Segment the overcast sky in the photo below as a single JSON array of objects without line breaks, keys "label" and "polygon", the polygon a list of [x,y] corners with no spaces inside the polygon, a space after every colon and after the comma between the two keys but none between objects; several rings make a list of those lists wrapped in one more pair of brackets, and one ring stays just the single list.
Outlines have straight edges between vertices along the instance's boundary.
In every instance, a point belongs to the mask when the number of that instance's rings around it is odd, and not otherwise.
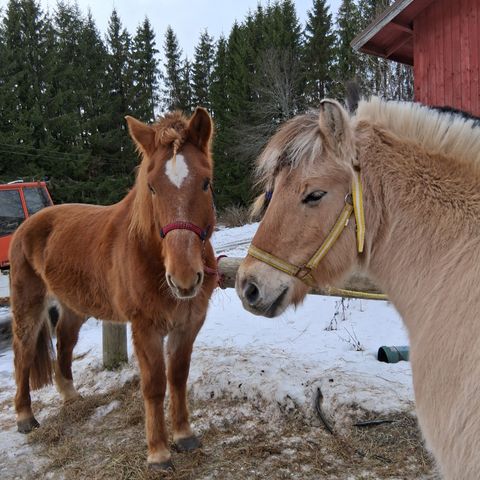
[{"label": "overcast sky", "polygon": [[[85,13],[90,8],[100,30],[105,33],[112,9],[116,7],[123,24],[130,33],[134,33],[138,25],[147,15],[150,20],[157,35],[157,48],[162,49],[164,34],[168,25],[172,26],[178,37],[181,48],[191,58],[200,33],[206,28],[216,39],[223,33],[227,36],[235,19],[242,21],[249,9],[255,9],[259,0],[78,0],[79,8]],[[304,23],[307,10],[311,9],[313,0],[296,0],[295,4],[299,18]],[[56,0],[40,0],[43,9],[55,9]],[[336,13],[341,0],[328,0],[332,13]],[[7,0],[0,0],[1,7],[7,5]],[[259,3],[267,3],[263,1]]]}]

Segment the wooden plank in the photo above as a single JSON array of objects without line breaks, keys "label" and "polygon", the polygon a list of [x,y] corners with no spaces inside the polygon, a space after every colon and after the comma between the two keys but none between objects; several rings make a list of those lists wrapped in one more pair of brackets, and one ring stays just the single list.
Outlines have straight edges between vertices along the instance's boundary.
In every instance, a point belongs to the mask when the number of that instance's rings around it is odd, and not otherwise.
[{"label": "wooden plank", "polygon": [[453,106],[453,54],[451,46],[452,44],[452,15],[451,11],[452,7],[451,3],[448,1],[444,2],[443,27],[443,38],[444,60],[443,68],[444,74],[444,104],[448,106]]},{"label": "wooden plank", "polygon": [[118,367],[122,364],[128,362],[127,341],[127,331],[126,324],[122,323],[115,323],[104,321],[102,323],[103,362],[104,368],[109,369],[113,369]]},{"label": "wooden plank", "polygon": [[434,97],[432,103],[434,105],[445,105],[445,88],[443,71],[444,59],[444,47],[442,39],[443,37],[443,20],[445,12],[444,11],[444,0],[442,0],[436,4],[432,10],[432,29],[434,32],[435,44],[435,48],[433,52],[434,56],[435,84],[435,88]]},{"label": "wooden plank", "polygon": [[423,41],[422,18],[422,13],[414,21],[414,92],[414,100],[418,102],[424,103],[423,87],[424,75],[424,46]]},{"label": "wooden plank", "polygon": [[470,63],[469,40],[469,30],[468,26],[470,14],[468,6],[468,0],[458,0],[458,5],[460,12],[461,23],[460,36],[460,47],[461,71],[461,86],[462,90],[461,101],[461,109],[469,111],[471,106],[470,85],[471,80],[470,77],[470,69],[471,71]]},{"label": "wooden plank", "polygon": [[469,111],[475,115],[480,115],[479,83],[480,69],[480,61],[478,57],[480,53],[479,48],[479,41],[480,33],[478,25],[478,17],[480,6],[478,1],[474,0],[469,0],[469,6],[470,14],[468,23],[469,39],[469,46],[468,48],[470,56],[470,64],[471,68],[470,73],[470,107]]},{"label": "wooden plank", "polygon": [[[227,288],[234,288],[237,271],[244,258],[225,257],[220,260],[218,265],[219,271],[222,277],[222,287]],[[358,273],[354,273],[350,277],[344,284],[334,286],[342,289],[370,293],[382,293],[378,287],[366,276]],[[317,289],[319,290],[309,291],[310,294],[330,296],[343,296],[336,292],[326,289]],[[354,294],[352,298],[356,298]]]},{"label": "wooden plank", "polygon": [[452,27],[452,39],[451,46],[453,62],[452,68],[453,82],[453,99],[452,106],[456,108],[462,108],[462,90],[461,67],[461,56],[460,52],[461,48],[460,34],[461,26],[461,22],[459,5],[457,2],[457,5],[453,6],[451,11]]}]

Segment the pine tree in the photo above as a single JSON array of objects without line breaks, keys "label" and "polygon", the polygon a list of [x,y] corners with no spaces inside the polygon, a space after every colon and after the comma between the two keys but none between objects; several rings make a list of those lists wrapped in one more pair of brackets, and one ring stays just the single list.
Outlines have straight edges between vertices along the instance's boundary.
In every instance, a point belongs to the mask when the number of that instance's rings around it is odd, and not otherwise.
[{"label": "pine tree", "polygon": [[214,42],[212,37],[208,33],[206,29],[201,35],[198,44],[195,49],[193,68],[192,89],[193,98],[192,99],[194,104],[205,107],[211,112],[211,92],[214,63]]},{"label": "pine tree", "polygon": [[321,99],[329,96],[333,79],[332,71],[334,62],[334,54],[335,36],[333,31],[332,18],[326,0],[314,0],[312,10],[307,12],[307,20],[304,33],[305,39],[305,43],[302,60],[305,78],[305,92],[308,105],[318,106]]},{"label": "pine tree", "polygon": [[361,56],[355,52],[351,46],[351,42],[356,35],[360,32],[362,23],[359,9],[353,0],[342,0],[336,19],[337,27],[336,60],[335,76],[336,80],[333,86],[333,93],[335,97],[344,98],[344,82],[351,80],[357,80],[364,88],[366,71],[364,64],[362,64]]},{"label": "pine tree", "polygon": [[158,61],[155,55],[159,52],[155,47],[155,34],[147,17],[138,28],[133,41],[132,61],[133,77],[134,84],[133,88],[132,111],[136,116],[146,122],[154,121],[155,117],[155,109],[158,105],[159,97],[158,93],[159,83],[159,70]]},{"label": "pine tree", "polygon": [[177,37],[170,25],[166,31],[164,44],[165,62],[164,66],[165,70],[164,75],[164,95],[165,109],[170,111],[178,109],[181,110],[188,110],[189,106],[188,100],[184,98],[185,88],[185,84],[182,85],[182,64],[181,59],[182,55],[182,51],[179,46]]},{"label": "pine tree", "polygon": [[132,143],[128,135],[124,118],[125,114],[131,111],[132,99],[132,87],[133,81],[131,63],[131,38],[127,30],[123,28],[117,12],[113,10],[109,23],[107,37],[107,47],[108,51],[106,77],[106,87],[109,97],[109,102],[105,109],[104,140],[102,156],[103,162],[100,170],[104,177],[105,188],[101,187],[102,202],[110,203],[119,199],[125,194],[133,179],[133,170],[138,162]]},{"label": "pine tree", "polygon": [[49,45],[48,60],[47,66],[48,70],[48,86],[46,94],[49,100],[46,111],[48,119],[48,131],[50,138],[50,144],[59,151],[70,152],[81,146],[82,139],[81,134],[81,114],[82,100],[80,96],[81,88],[81,79],[83,75],[83,64],[80,57],[79,37],[84,25],[77,4],[71,5],[59,0],[53,19],[53,30],[49,40],[54,42]]},{"label": "pine tree", "polygon": [[109,110],[106,112],[109,119],[109,130],[108,134],[109,142],[109,152],[115,154],[121,152],[129,143],[126,132],[124,120],[124,115],[130,111],[131,101],[131,88],[132,82],[130,58],[131,39],[126,29],[122,28],[121,21],[115,9],[113,11],[109,22],[107,38],[108,57],[106,81],[109,94]]},{"label": "pine tree", "polygon": [[184,57],[183,63],[180,74],[180,93],[179,102],[182,106],[182,111],[186,114],[191,114],[196,106],[193,98],[192,79],[192,66],[190,62],[187,57]]},{"label": "pine tree", "polygon": [[2,79],[0,83],[0,147],[1,151],[0,174],[7,181],[19,173],[26,178],[38,177],[41,158],[38,153],[38,149],[44,148],[47,140],[46,135],[44,109],[45,111],[45,68],[47,29],[47,21],[40,8],[34,0],[9,0],[2,23],[2,37],[1,56],[2,62],[0,69]]}]

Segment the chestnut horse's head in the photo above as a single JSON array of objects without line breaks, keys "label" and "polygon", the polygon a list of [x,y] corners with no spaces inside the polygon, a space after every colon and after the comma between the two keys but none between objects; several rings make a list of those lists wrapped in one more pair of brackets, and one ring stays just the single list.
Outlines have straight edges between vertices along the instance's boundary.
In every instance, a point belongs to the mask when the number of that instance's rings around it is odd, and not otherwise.
[{"label": "chestnut horse's head", "polygon": [[205,243],[209,240],[215,224],[215,217],[211,186],[213,171],[213,163],[210,151],[210,142],[213,128],[211,118],[205,109],[197,108],[189,120],[177,112],[168,114],[152,126],[146,125],[131,117],[126,117],[130,134],[143,158],[137,176],[130,231],[152,246],[160,244],[165,268],[166,281],[176,297],[183,299],[192,298],[200,291],[204,276],[204,255]]},{"label": "chestnut horse's head", "polygon": [[[255,211],[265,210],[264,217],[252,242],[249,254],[238,271],[236,288],[245,308],[255,314],[271,317],[279,315],[288,305],[300,303],[312,285],[324,286],[336,281],[350,270],[357,257],[355,222],[353,216],[352,183],[357,176],[356,153],[352,121],[347,112],[337,101],[323,100],[319,112],[309,113],[295,117],[282,126],[267,145],[258,162],[258,175],[266,192],[256,201]],[[336,224],[339,235],[332,243],[330,233]]]}]

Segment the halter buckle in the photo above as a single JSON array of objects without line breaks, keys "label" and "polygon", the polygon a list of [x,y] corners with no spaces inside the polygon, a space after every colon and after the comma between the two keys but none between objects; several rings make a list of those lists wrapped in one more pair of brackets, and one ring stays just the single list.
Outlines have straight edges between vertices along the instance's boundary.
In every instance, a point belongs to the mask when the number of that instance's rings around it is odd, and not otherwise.
[{"label": "halter buckle", "polygon": [[295,277],[296,277],[302,280],[303,279],[310,274],[312,269],[309,267],[305,265],[298,267],[298,271],[295,273]]}]

